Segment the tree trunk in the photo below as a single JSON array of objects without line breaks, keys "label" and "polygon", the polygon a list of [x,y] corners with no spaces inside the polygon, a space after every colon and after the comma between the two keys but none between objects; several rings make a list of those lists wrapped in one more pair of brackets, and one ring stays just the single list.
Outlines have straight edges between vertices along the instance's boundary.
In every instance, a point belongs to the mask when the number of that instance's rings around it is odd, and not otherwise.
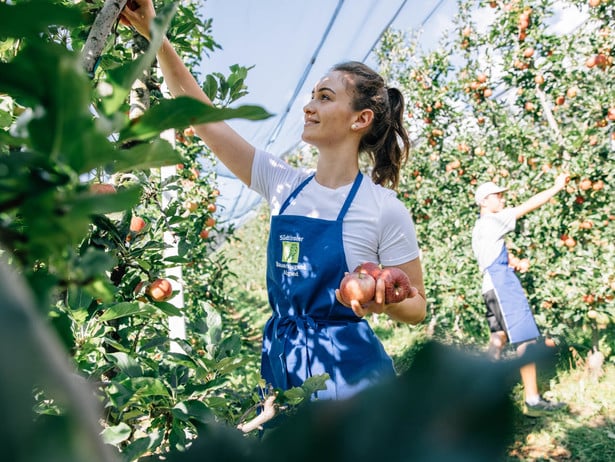
[{"label": "tree trunk", "polygon": [[106,0],[102,8],[98,14],[91,28],[87,39],[82,51],[82,63],[84,68],[89,76],[93,78],[96,67],[105,45],[113,26],[117,21],[120,13],[126,4],[128,0]]}]

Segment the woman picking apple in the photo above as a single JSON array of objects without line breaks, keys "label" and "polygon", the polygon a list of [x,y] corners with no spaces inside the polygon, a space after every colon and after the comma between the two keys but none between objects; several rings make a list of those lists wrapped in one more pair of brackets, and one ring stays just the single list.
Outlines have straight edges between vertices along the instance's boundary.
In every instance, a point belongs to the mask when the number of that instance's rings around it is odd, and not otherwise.
[{"label": "woman picking apple", "polygon": [[[328,374],[327,389],[317,393],[317,399],[342,399],[394,375],[393,363],[364,317],[369,313],[385,313],[396,320],[416,325],[425,318],[426,308],[421,262],[411,215],[391,188],[397,187],[401,167],[408,157],[409,139],[403,127],[404,101],[399,89],[387,88],[381,76],[362,63],[346,62],[335,66],[314,87],[311,100],[304,106],[304,126],[302,139],[319,150],[316,172],[295,168],[272,154],[255,148],[224,122],[196,125],[194,131],[239,179],[266,199],[271,207],[271,223],[267,257],[267,282],[269,302],[273,312],[265,327],[262,351],[261,374],[273,388],[286,389],[301,385],[310,376]],[[348,270],[366,261],[378,262],[385,267],[398,267],[406,273],[413,286],[407,297],[398,302],[385,304],[385,280],[377,280],[374,298],[363,303],[356,300],[344,302],[336,290]],[[158,52],[158,61],[169,89],[174,96],[184,95],[212,104],[166,38]],[[132,26],[149,40],[149,25],[155,14],[151,0],[137,0],[122,12],[122,22]],[[359,152],[369,155],[374,164],[370,179],[359,170]]]}]

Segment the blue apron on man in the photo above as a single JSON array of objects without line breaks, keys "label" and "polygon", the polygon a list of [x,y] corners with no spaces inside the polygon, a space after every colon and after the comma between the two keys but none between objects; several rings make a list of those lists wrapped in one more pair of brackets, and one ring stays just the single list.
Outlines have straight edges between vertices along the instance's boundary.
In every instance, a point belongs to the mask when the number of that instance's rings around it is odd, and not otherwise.
[{"label": "blue apron on man", "polygon": [[540,334],[530,307],[520,282],[514,271],[508,264],[509,260],[506,246],[502,246],[502,249],[498,257],[485,269],[488,273],[492,281],[495,292],[499,302],[504,327],[511,343],[519,343],[537,338]]},{"label": "blue apron on man", "polygon": [[348,397],[374,383],[395,375],[392,361],[385,351],[382,344],[366,321],[356,316],[352,310],[336,301],[335,290],[348,269],[345,256],[342,236],[343,220],[361,183],[363,175],[359,173],[336,220],[331,220],[283,214],[287,207],[314,176],[310,176],[298,186],[283,204],[278,215],[272,217],[268,249],[267,282],[269,301],[274,313],[265,325],[262,353],[261,373],[266,382],[276,388],[285,389],[301,386],[308,377],[328,373],[327,389],[317,393],[317,399],[339,399]]}]

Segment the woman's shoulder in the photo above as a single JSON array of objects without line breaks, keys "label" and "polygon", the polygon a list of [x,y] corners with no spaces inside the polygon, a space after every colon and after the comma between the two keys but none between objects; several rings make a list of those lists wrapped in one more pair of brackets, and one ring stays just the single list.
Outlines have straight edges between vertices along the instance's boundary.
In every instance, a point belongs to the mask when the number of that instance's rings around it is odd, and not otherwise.
[{"label": "woman's shoulder", "polygon": [[371,194],[375,197],[384,200],[389,200],[392,198],[397,198],[397,192],[391,189],[375,183],[371,177],[367,174],[363,173],[362,187]]},{"label": "woman's shoulder", "polygon": [[404,202],[399,199],[397,192],[391,189],[375,183],[368,175],[364,175],[364,180],[362,186],[362,198],[361,202],[375,214],[377,215],[379,220],[387,221],[399,219],[401,215],[410,215],[409,210]]},{"label": "woman's shoulder", "polygon": [[280,205],[297,186],[306,178],[312,174],[308,171],[292,166],[284,160],[273,154],[262,150],[256,149],[254,163],[252,173],[252,182],[250,187],[264,197],[272,207],[276,204]]},{"label": "woman's shoulder", "polygon": [[283,173],[281,174],[303,178],[305,178],[314,173],[307,168],[296,167],[291,165],[283,159],[270,152],[259,149],[255,149],[255,163],[257,164],[257,168],[261,170],[269,170],[274,171],[278,174]]}]

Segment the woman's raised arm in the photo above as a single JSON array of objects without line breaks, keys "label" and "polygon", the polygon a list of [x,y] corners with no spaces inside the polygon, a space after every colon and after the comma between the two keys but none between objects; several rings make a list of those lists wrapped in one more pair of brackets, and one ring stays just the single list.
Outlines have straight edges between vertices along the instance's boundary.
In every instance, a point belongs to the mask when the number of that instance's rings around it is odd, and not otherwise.
[{"label": "woman's raised arm", "polygon": [[[202,139],[224,165],[249,187],[251,181],[251,173],[254,156],[255,148],[225,122],[216,122],[194,126],[195,133]],[[158,62],[168,89],[173,96],[188,96],[210,105],[212,103],[171,44],[166,37],[157,53]],[[139,33],[149,40],[150,36],[149,26],[156,14],[151,0],[131,0],[121,13],[121,23],[131,26]]]}]

